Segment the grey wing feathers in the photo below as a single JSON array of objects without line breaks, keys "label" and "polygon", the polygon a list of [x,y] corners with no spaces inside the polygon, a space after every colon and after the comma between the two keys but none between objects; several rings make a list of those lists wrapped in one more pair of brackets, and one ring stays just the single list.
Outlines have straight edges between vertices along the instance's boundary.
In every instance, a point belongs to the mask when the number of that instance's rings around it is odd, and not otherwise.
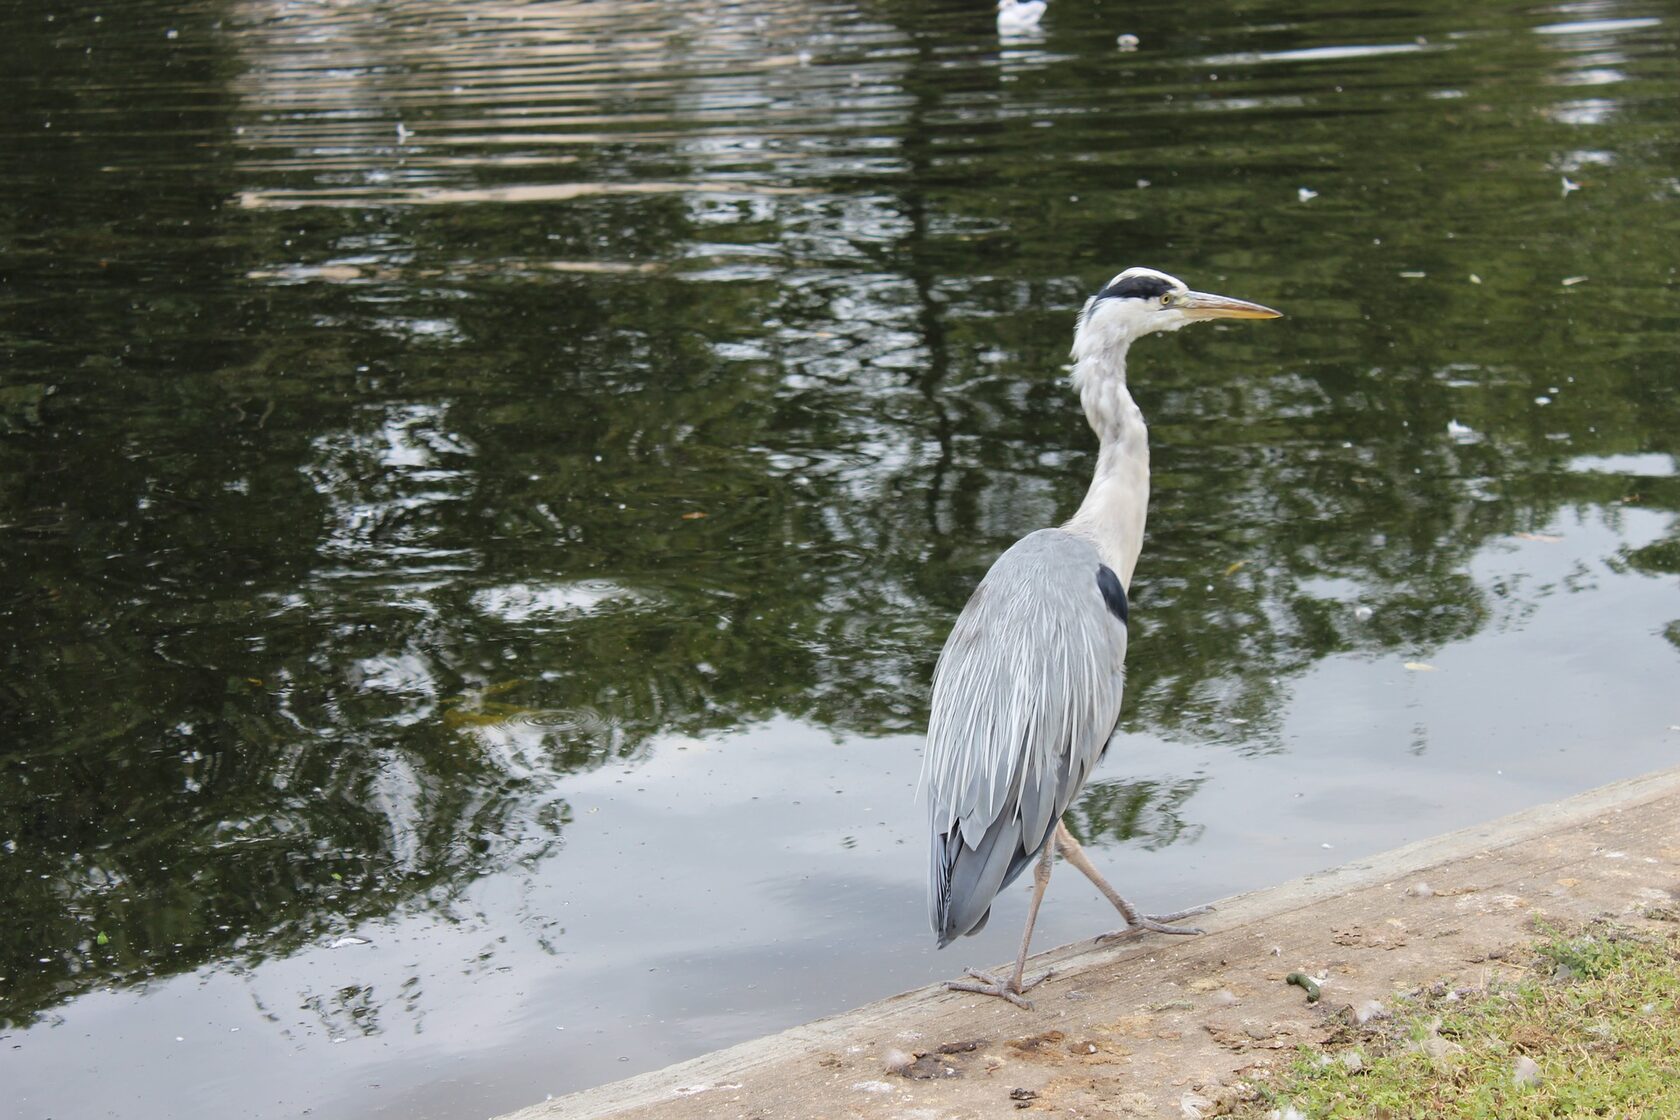
[{"label": "grey wing feathers", "polygon": [[982,926],[995,895],[1032,862],[1103,751],[1120,713],[1127,630],[1098,577],[1102,559],[1088,540],[1062,530],[1049,529],[1030,534],[998,558],[957,619],[936,666],[922,779],[933,837],[930,859],[930,917],[941,946]]}]

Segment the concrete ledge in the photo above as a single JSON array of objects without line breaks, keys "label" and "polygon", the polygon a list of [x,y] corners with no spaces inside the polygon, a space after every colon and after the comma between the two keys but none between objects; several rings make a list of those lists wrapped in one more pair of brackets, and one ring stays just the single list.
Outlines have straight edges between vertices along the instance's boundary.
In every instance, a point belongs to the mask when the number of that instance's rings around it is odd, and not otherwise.
[{"label": "concrete ledge", "polygon": [[[504,1120],[612,1117],[883,1117],[929,1107],[942,1117],[996,1116],[1014,1107],[1067,1108],[1110,1116],[1179,1116],[1178,1099],[1192,1087],[1209,1095],[1328,1030],[1328,1014],[1348,1004],[1440,978],[1480,978],[1516,967],[1499,961],[1501,946],[1528,940],[1535,915],[1566,923],[1608,913],[1636,923],[1650,906],[1680,898],[1680,767],[1621,782],[1218,903],[1206,937],[1172,942],[1157,937],[1102,946],[1084,941],[1038,954],[1032,964],[1056,975],[1033,992],[1034,1012],[931,985],[783,1032],[520,1111]],[[1281,978],[1297,968],[1325,976],[1323,1003],[1309,1007]],[[928,1080],[900,1074],[904,1055],[932,1054],[912,1071]]]}]

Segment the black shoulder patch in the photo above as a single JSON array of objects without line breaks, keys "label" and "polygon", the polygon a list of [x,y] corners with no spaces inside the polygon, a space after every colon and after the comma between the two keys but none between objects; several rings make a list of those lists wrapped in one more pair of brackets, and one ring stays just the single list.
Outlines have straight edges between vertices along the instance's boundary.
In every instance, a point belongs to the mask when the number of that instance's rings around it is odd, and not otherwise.
[{"label": "black shoulder patch", "polygon": [[1099,564],[1096,574],[1097,586],[1109,611],[1125,625],[1129,625],[1129,605],[1125,590],[1114,571],[1105,564]]},{"label": "black shoulder patch", "polygon": [[1147,275],[1140,275],[1128,278],[1105,288],[1098,293],[1097,299],[1116,298],[1136,298],[1155,299],[1173,290],[1173,285],[1159,277]]}]

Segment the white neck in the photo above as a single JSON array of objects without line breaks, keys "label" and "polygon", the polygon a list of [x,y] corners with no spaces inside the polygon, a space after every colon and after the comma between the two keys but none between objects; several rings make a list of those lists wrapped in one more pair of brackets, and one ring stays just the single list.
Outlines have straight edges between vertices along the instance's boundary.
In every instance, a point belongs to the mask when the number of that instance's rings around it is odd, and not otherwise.
[{"label": "white neck", "polygon": [[1114,569],[1128,591],[1142,544],[1149,492],[1149,454],[1146,423],[1127,388],[1125,377],[1126,340],[1112,341],[1099,352],[1078,353],[1073,377],[1089,422],[1099,438],[1100,448],[1093,480],[1078,510],[1062,528],[1091,540],[1106,564]]}]

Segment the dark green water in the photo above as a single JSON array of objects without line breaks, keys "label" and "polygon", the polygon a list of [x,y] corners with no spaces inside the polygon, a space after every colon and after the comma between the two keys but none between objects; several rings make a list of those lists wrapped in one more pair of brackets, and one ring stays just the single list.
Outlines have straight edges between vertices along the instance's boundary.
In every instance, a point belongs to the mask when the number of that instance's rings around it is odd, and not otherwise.
[{"label": "dark green water", "polygon": [[[1094,444],[1061,373],[1078,303],[1121,267],[1145,263],[1288,312],[1286,320],[1151,339],[1133,351],[1133,389],[1152,424],[1156,488],[1137,586],[1123,734],[1074,815],[1130,894],[1165,909],[1248,888],[1680,760],[1680,25],[1661,3],[1381,7],[1259,2],[1143,7],[1055,0],[1042,38],[999,43],[987,4],[317,3],[11,3],[0,21],[0,1071],[19,1115],[478,1116],[628,1074],[1010,955],[1022,900],[1005,901],[985,936],[934,956],[921,905],[924,840],[912,796],[932,658],[975,580],[1015,537],[1070,514],[1087,482]],[[1041,927],[1045,947],[1114,924],[1083,884],[1060,879]]]}]

